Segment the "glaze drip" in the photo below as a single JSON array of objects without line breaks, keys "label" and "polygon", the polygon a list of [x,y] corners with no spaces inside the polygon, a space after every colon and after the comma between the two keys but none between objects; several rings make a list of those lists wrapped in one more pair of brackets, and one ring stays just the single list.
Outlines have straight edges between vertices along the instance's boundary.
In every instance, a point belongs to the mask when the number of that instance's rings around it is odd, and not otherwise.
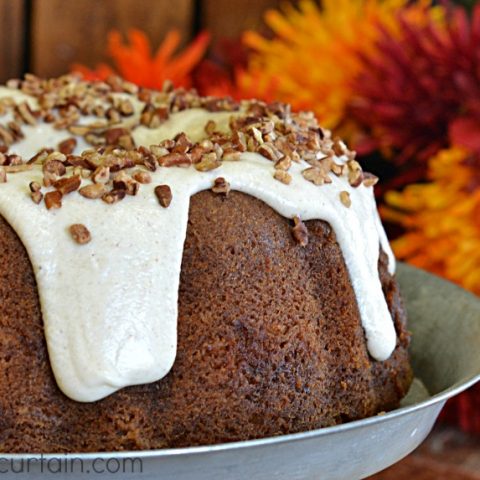
[{"label": "glaze drip", "polygon": [[[36,275],[50,360],[58,385],[67,396],[82,403],[98,400],[125,386],[154,382],[167,374],[175,361],[177,336],[177,306],[180,271],[191,196],[211,187],[217,177],[225,177],[232,189],[257,197],[287,219],[298,215],[302,220],[323,219],[332,226],[343,254],[357,300],[370,354],[379,361],[387,359],[395,348],[396,338],[394,327],[382,290],[377,269],[380,245],[389,257],[389,270],[394,272],[394,259],[377,212],[372,189],[363,185],[353,188],[342,178],[332,177],[332,183],[319,187],[305,180],[300,172],[308,166],[306,162],[295,163],[290,170],[292,181],[288,186],[273,178],[273,163],[257,153],[245,152],[239,162],[225,162],[215,170],[200,173],[193,168],[161,168],[152,174],[152,184],[142,186],[136,197],[128,197],[115,206],[84,198],[73,192],[60,210],[50,211],[33,204],[28,193],[28,184],[33,180],[42,181],[41,168],[10,175],[7,183],[0,186],[0,213],[16,231],[26,248]],[[212,113],[201,109],[188,109],[171,115],[159,128],[136,127],[131,133],[137,145],[149,146],[183,131],[194,140],[201,140],[204,124],[213,118],[221,129],[227,129],[231,112]],[[12,151],[28,158],[38,151],[40,145],[53,147],[72,134],[53,129],[49,124],[25,127],[26,138],[10,147]],[[74,223],[86,224],[95,238],[89,244],[80,246],[71,241],[67,228]],[[161,208],[153,192],[157,184],[168,184],[172,190],[173,200],[168,208]],[[348,191],[352,202],[349,209],[339,202],[340,191]],[[0,95],[23,99],[25,95],[3,88]],[[79,138],[78,153],[88,146]],[[341,164],[346,159],[336,158]]]}]

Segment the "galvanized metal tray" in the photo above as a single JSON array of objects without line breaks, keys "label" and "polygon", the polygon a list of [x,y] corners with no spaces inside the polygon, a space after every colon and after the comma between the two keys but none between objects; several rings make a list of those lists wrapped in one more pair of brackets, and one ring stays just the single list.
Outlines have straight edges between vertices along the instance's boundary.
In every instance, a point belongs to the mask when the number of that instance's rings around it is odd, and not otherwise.
[{"label": "galvanized metal tray", "polygon": [[301,433],[257,440],[210,446],[137,452],[58,455],[16,455],[0,454],[0,475],[5,478],[78,478],[88,476],[96,478],[124,478],[194,480],[282,480],[319,479],[332,480],[365,478],[395,463],[416,448],[427,436],[446,401],[480,380],[480,299],[449,283],[412,267],[400,264],[398,268],[398,276],[409,314],[409,327],[413,334],[411,351],[415,376],[426,386],[430,395],[415,397],[421,390],[412,393],[407,400],[407,405],[386,414],[338,426]]}]

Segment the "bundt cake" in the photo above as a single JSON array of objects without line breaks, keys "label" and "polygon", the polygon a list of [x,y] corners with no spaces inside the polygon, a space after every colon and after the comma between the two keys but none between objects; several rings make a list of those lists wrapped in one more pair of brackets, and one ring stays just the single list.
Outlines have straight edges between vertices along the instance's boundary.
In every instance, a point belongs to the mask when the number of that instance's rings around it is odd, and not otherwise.
[{"label": "bundt cake", "polygon": [[303,431],[367,417],[397,406],[411,383],[405,312],[394,275],[394,259],[377,213],[373,192],[376,177],[365,172],[344,144],[318,125],[311,113],[292,113],[286,104],[204,97],[166,83],[162,91],[143,90],[118,78],[90,83],[72,75],[46,81],[29,74],[22,80],[13,80],[0,89],[0,444],[1,452],[75,452],[150,449],[218,443]]}]

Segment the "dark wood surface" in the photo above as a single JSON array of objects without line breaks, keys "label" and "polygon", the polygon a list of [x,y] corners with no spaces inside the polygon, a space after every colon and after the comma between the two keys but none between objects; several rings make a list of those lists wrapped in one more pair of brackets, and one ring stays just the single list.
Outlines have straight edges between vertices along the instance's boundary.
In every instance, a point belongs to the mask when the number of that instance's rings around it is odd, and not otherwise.
[{"label": "dark wood surface", "polygon": [[139,28],[147,34],[154,49],[158,46],[168,31],[174,28],[179,29],[185,44],[202,29],[212,32],[212,44],[223,38],[237,39],[245,29],[256,29],[265,30],[263,15],[268,8],[280,6],[281,0],[74,0],[0,0],[0,82],[20,75],[26,71],[31,71],[41,76],[54,76],[68,71],[72,63],[79,62],[91,67],[105,60],[106,41],[108,32],[115,29],[125,33],[130,28]]},{"label": "dark wood surface", "polygon": [[269,8],[276,7],[282,2],[279,0],[211,0],[203,0],[201,7],[201,26],[211,32],[213,37],[213,41],[223,38],[234,39],[239,37],[244,30],[248,29],[254,29],[258,30],[264,28],[263,21],[263,13]]},{"label": "dark wood surface", "polygon": [[32,70],[42,76],[53,76],[66,72],[74,61],[92,66],[105,59],[104,55],[107,35],[110,30],[115,29],[125,33],[131,27],[143,30],[149,37],[153,45],[157,46],[170,29],[176,28],[181,30],[185,42],[191,38],[194,8],[193,0],[117,0],[113,1],[85,0],[66,1],[62,0],[34,0],[31,14],[32,22],[32,36],[31,40],[32,54]]},{"label": "dark wood surface", "polygon": [[0,73],[1,81],[20,75],[24,68],[25,57],[24,52],[24,47],[25,33],[27,26],[27,22],[23,0],[0,0]]}]

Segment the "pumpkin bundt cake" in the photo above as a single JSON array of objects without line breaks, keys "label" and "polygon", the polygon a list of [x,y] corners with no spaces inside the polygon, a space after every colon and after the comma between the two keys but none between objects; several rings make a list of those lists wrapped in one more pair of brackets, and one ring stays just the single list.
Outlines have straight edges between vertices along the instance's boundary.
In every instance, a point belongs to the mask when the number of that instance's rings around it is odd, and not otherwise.
[{"label": "pumpkin bundt cake", "polygon": [[88,82],[70,75],[46,81],[29,74],[22,80],[13,80],[0,89],[0,444],[1,452],[75,452],[150,449],[218,443],[304,431],[366,417],[396,407],[411,383],[405,312],[394,273],[394,259],[377,213],[373,192],[376,177],[363,171],[353,152],[319,125],[310,113],[292,113],[287,105],[206,97],[166,84],[162,91],[143,90],[116,77],[104,82]]}]

